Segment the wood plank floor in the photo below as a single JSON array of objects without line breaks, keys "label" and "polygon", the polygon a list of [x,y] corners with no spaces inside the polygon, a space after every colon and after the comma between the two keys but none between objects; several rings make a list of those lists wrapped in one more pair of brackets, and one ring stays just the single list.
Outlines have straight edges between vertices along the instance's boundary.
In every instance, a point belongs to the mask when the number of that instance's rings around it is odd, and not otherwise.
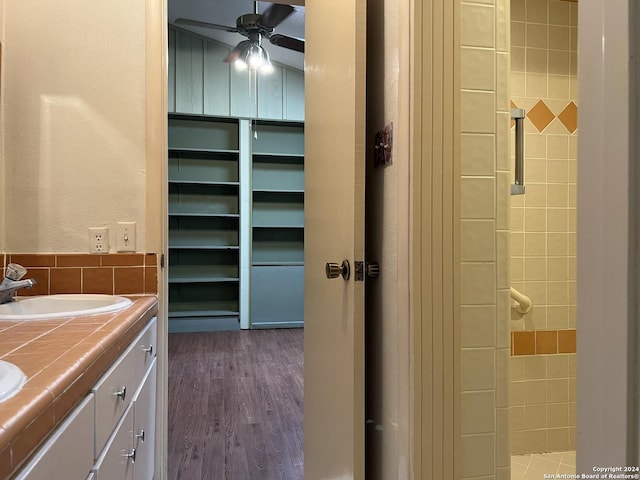
[{"label": "wood plank floor", "polygon": [[277,329],[227,332],[169,334],[168,348],[168,480],[299,480],[303,478],[303,329]]}]

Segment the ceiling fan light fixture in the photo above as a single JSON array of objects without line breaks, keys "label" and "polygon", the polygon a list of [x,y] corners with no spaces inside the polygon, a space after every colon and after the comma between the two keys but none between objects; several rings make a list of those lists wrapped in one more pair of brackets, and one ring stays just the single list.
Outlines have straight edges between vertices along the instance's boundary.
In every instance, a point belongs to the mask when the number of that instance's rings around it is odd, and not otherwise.
[{"label": "ceiling fan light fixture", "polygon": [[235,67],[237,71],[244,71],[248,70],[248,66],[246,62],[243,58],[237,58],[234,62]]},{"label": "ceiling fan light fixture", "polygon": [[274,71],[274,67],[271,63],[269,54],[267,50],[263,48],[265,61],[264,62],[259,68],[260,73],[265,74],[269,74],[273,72]]},{"label": "ceiling fan light fixture", "polygon": [[246,60],[245,60],[250,70],[258,70],[264,65],[266,61],[265,56],[265,50],[259,45],[253,45],[247,50]]}]

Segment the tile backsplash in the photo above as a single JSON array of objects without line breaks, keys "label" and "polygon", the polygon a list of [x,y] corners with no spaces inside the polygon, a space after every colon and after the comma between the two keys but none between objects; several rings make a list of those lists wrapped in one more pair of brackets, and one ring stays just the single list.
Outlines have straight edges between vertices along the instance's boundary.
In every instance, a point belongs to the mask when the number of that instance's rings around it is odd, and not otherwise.
[{"label": "tile backsplash", "polygon": [[3,266],[9,263],[17,263],[28,269],[27,277],[35,279],[37,283],[34,287],[17,291],[20,296],[72,293],[130,294],[156,294],[158,290],[157,281],[157,257],[156,253],[106,254],[85,254],[53,253],[49,254],[37,253],[8,253],[2,255]]}]

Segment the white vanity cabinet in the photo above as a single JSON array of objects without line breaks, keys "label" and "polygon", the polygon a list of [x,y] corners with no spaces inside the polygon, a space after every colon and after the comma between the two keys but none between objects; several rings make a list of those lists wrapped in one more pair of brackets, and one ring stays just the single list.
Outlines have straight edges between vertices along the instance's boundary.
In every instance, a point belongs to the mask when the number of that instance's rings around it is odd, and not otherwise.
[{"label": "white vanity cabinet", "polygon": [[152,480],[154,475],[156,394],[156,356],[157,320],[154,316],[90,391],[90,393],[56,430],[14,478],[22,480],[50,480],[55,479],[76,480]]}]

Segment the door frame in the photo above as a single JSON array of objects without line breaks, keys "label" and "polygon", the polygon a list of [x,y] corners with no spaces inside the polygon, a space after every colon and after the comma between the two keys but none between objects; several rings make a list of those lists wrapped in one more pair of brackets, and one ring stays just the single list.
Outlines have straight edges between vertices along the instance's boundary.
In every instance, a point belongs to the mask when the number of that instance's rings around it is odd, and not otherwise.
[{"label": "door frame", "polygon": [[632,62],[638,50],[637,31],[640,19],[634,2],[627,0],[596,0],[579,4],[579,20],[578,77],[580,98],[578,116],[580,131],[578,142],[579,159],[578,166],[577,314],[579,327],[577,331],[577,473],[592,473],[594,466],[637,466],[640,460],[638,389],[639,362],[638,353],[638,301],[639,287],[637,275],[639,228],[638,213],[639,195],[638,140],[634,134],[638,128],[638,63]]}]

